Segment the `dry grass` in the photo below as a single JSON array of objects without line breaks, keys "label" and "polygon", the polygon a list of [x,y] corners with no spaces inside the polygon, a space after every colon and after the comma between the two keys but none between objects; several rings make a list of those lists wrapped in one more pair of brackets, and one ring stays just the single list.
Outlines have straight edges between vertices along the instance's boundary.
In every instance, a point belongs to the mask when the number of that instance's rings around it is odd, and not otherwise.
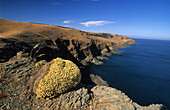
[{"label": "dry grass", "polygon": [[[36,42],[36,41],[38,42],[40,41],[49,39],[55,42],[56,38],[71,39],[69,40],[74,39],[79,40],[88,43],[90,43],[92,38],[97,40],[111,42],[115,41],[118,42],[122,41],[122,39],[120,39],[125,37],[113,34],[108,34],[108,36],[115,36],[112,38],[105,38],[99,37],[96,35],[101,35],[101,33],[98,33],[86,32],[75,29],[68,28],[57,26],[55,26],[43,24],[30,23],[18,22],[1,19],[0,20],[0,31],[1,37],[8,38],[15,38],[22,41],[26,42],[28,41],[29,43],[33,41]],[[34,34],[37,35],[37,37],[35,36],[31,36],[28,38],[27,38],[21,37],[23,36],[17,38],[15,35],[18,35],[25,32],[29,32]],[[86,33],[87,34],[82,34],[82,32]],[[41,38],[39,37],[38,36],[41,36]],[[97,36],[94,36],[95,35]]]},{"label": "dry grass", "polygon": [[[30,59],[31,57],[34,61],[36,53],[40,52],[39,51],[39,50],[38,46],[41,45],[39,43],[37,44],[31,49],[30,54]],[[37,50],[35,52],[33,56],[33,52],[36,48]],[[38,48],[38,49],[37,49],[37,48]]]}]

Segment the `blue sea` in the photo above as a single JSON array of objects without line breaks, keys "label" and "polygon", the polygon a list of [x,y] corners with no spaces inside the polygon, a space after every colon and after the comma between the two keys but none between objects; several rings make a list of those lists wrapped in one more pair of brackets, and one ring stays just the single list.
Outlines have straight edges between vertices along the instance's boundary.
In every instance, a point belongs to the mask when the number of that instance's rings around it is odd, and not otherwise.
[{"label": "blue sea", "polygon": [[100,75],[101,77],[109,83],[111,87],[114,87],[122,91],[126,94],[135,102],[136,102],[141,105],[158,104],[163,104],[167,106],[170,110],[170,41],[158,40],[135,39],[134,39],[137,43],[137,45],[133,45],[129,47],[121,49],[118,49],[123,52],[120,54],[115,54],[109,57],[109,60],[105,60],[103,65],[90,65],[89,68],[92,73]]}]

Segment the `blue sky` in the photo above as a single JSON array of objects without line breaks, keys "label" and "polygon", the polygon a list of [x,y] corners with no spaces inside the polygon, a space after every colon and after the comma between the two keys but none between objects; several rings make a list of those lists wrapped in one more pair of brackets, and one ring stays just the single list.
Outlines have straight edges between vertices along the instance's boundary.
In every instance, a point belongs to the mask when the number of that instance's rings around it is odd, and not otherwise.
[{"label": "blue sky", "polygon": [[8,19],[8,20],[28,22],[42,23],[70,27],[86,31],[97,32],[101,32],[117,34],[129,36],[133,38],[165,39],[170,40],[170,0],[0,0],[0,18]]}]

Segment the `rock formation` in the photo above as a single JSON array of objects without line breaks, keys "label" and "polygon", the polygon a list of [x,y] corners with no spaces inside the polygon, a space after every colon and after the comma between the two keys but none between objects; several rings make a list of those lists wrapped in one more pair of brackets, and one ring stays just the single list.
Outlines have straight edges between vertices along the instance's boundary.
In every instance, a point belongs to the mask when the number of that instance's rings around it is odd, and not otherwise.
[{"label": "rock formation", "polygon": [[[84,65],[88,65],[90,63],[98,64],[102,64],[102,59],[108,59],[104,56],[110,55],[113,53],[120,53],[115,49],[119,48],[124,47],[129,44],[135,44],[135,41],[126,37],[113,34],[99,33],[94,33],[82,31],[74,29],[48,25],[40,24],[17,22],[0,19],[0,89],[0,109],[8,109],[12,110],[17,109],[34,109],[32,110],[39,109],[39,110],[46,109],[85,109],[90,110],[97,109],[126,110],[124,109],[135,110],[165,110],[167,108],[160,104],[143,107],[134,102],[126,95],[120,91],[116,89],[110,87],[100,76],[91,74],[88,70]],[[65,85],[59,84],[59,79],[66,81],[61,82]],[[63,58],[52,60],[58,57]],[[62,74],[67,77],[63,78]],[[61,88],[59,90],[54,87]],[[80,79],[80,72],[81,74],[81,82]],[[57,74],[57,78],[52,76],[56,76]],[[55,83],[53,86],[53,80]],[[64,73],[69,73],[69,75]],[[60,87],[57,85],[62,85]],[[47,90],[48,86],[50,88]]]},{"label": "rock formation", "polygon": [[[86,65],[89,63],[102,64],[102,62],[94,58],[98,57],[96,56],[107,55],[111,55],[111,53],[115,53],[117,48],[124,47],[126,43],[127,44],[135,44],[135,41],[127,37],[111,34],[103,33],[105,34],[99,33],[94,33],[82,31],[74,29],[48,25],[29,23],[18,22],[10,21],[4,19],[0,19],[0,43],[1,41],[0,50],[0,54],[2,55],[0,58],[0,62],[4,62],[9,60],[11,58],[16,55],[16,53],[20,51],[24,51],[26,53],[31,53],[30,57],[33,57],[38,60],[43,60],[50,61],[55,58],[58,57],[70,60],[77,64],[78,65],[82,65],[80,64]],[[38,47],[34,48],[37,44],[38,44]],[[11,53],[7,52],[10,51]]]},{"label": "rock formation", "polygon": [[164,110],[164,109],[166,110],[166,106],[165,108],[162,104],[151,105],[147,106],[141,106],[134,102],[126,95],[124,94],[126,93],[121,92],[121,91],[114,88],[103,86],[96,86],[90,90],[94,93],[92,94],[94,95],[92,100],[91,101],[91,106],[92,104],[91,108],[99,110]]},{"label": "rock formation", "polygon": [[[37,78],[39,76],[39,72],[48,64],[50,64],[42,60],[43,64],[37,67],[36,62],[27,57],[21,53],[16,56],[9,61],[5,63],[1,63],[1,76],[0,89],[1,87],[0,96],[0,101],[1,109],[56,109],[90,109],[99,109],[109,110],[107,109],[116,110],[123,110],[127,109],[132,110],[168,110],[161,104],[157,104],[155,105],[153,104],[149,106],[141,106],[134,102],[124,93],[117,89],[106,86],[99,86],[101,85],[96,86],[96,84],[88,84],[81,81],[81,82],[78,87],[71,89],[71,90],[56,97],[51,99],[37,99],[33,89],[35,82],[34,82]],[[85,73],[82,70],[81,73]],[[99,81],[101,81],[101,78],[99,78]]]}]

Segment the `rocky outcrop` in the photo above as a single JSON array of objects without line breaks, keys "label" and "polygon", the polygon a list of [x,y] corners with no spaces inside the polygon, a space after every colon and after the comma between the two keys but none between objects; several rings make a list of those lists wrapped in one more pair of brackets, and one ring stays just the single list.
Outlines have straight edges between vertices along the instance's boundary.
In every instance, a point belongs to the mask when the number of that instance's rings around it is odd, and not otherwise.
[{"label": "rocky outcrop", "polygon": [[0,109],[39,109],[50,108],[54,107],[54,109],[59,107],[59,109],[70,109],[74,108],[74,109],[83,107],[84,105],[88,105],[88,103],[91,98],[91,97],[88,90],[82,86],[81,85],[85,84],[85,82],[82,82],[79,87],[75,88],[74,88],[66,93],[64,93],[60,95],[59,96],[49,100],[47,99],[36,99],[36,95],[37,96],[34,92],[33,88],[35,84],[35,82],[38,78],[41,75],[39,71],[42,70],[47,71],[42,68],[44,68],[48,70],[47,66],[48,63],[44,61],[37,62],[33,61],[29,56],[24,57],[26,56],[20,52],[18,54],[9,61],[5,63],[1,63],[0,66],[0,89],[1,87],[0,94]]},{"label": "rocky outcrop", "polygon": [[52,100],[42,100],[44,101],[37,100],[37,101],[36,105],[37,104],[34,108],[35,109],[73,109],[73,110],[86,108],[87,107],[89,102],[91,98],[90,94],[89,94],[87,89],[83,88],[80,88],[80,89],[68,92],[68,93],[63,94],[56,98]]},{"label": "rocky outcrop", "polygon": [[[135,44],[135,41],[126,37],[112,34],[102,33],[96,33],[86,32],[74,29],[60,27],[56,26],[28,23],[15,22],[2,19],[0,19],[0,76],[0,109],[8,109],[12,110],[17,109],[41,109],[93,109],[102,109],[106,110],[110,109],[121,110],[127,109],[134,110],[162,110],[167,108],[160,104],[143,107],[134,102],[126,95],[120,91],[116,89],[110,87],[100,76],[92,74],[82,65],[87,65],[90,63],[98,64],[102,64],[102,60],[113,53],[120,53],[115,49],[125,47],[128,45]],[[68,90],[61,93],[50,99],[49,98],[43,99],[36,99],[37,94],[36,90],[40,80],[44,78],[48,74],[43,72],[49,71],[51,64],[46,62],[53,62],[52,60],[58,57],[71,61],[78,65],[81,72],[81,79],[80,83],[77,87],[69,88]]]},{"label": "rocky outcrop", "polygon": [[97,85],[102,86],[109,86],[107,82],[102,79],[99,75],[90,74],[90,78],[92,81],[93,82]]},{"label": "rocky outcrop", "polygon": [[0,39],[0,55],[1,53],[0,58],[0,62],[4,62],[8,61],[11,57],[15,56],[18,50],[19,50],[15,44],[7,39],[1,38]]},{"label": "rocky outcrop", "polygon": [[[36,81],[36,76],[40,76],[38,74],[42,67],[43,68],[48,63],[44,61],[36,62],[31,59],[21,52],[18,53],[18,54],[9,61],[5,63],[1,63],[0,68],[1,71],[0,76],[0,89],[1,87],[0,96],[0,109],[41,109],[94,109],[98,109],[109,110],[107,109],[123,110],[127,109],[132,110],[166,110],[166,109],[163,105],[159,104],[153,104],[149,106],[141,106],[134,102],[126,95],[119,90],[118,90],[114,88],[108,87],[107,83],[99,76],[95,75],[89,75],[88,77],[87,73],[89,74],[86,68],[82,67],[80,67],[81,72],[82,74],[82,78],[81,82],[78,87],[72,89],[62,94],[57,97],[50,99],[36,99],[36,95],[31,88],[31,84],[35,79]],[[102,86],[105,85],[107,86]]]},{"label": "rocky outcrop", "polygon": [[[37,60],[43,60],[50,61],[53,59],[58,57],[70,60],[77,64],[78,65],[87,65],[90,63],[98,64],[102,64],[102,61],[101,61],[95,58],[98,56],[104,55],[111,55],[111,53],[117,53],[116,48],[124,47],[125,45],[130,44],[135,44],[135,41],[127,37],[111,34],[103,33],[94,33],[86,32],[74,29],[55,26],[38,24],[28,23],[10,21],[2,19],[0,19],[0,32],[1,38],[0,40],[1,44],[0,51],[1,56],[3,52],[3,56],[0,57],[0,62],[4,62],[9,60],[11,58],[16,55],[16,53],[20,51],[24,51],[26,53],[30,53],[30,57]],[[37,46],[36,48],[34,47]]]},{"label": "rocky outcrop", "polygon": [[93,97],[90,103],[91,105],[89,106],[93,109],[104,110],[166,110],[166,107],[161,104],[152,105],[154,104],[147,106],[141,106],[134,102],[126,95],[119,90],[118,90],[114,88],[103,86],[96,86],[90,90],[93,92]]}]

